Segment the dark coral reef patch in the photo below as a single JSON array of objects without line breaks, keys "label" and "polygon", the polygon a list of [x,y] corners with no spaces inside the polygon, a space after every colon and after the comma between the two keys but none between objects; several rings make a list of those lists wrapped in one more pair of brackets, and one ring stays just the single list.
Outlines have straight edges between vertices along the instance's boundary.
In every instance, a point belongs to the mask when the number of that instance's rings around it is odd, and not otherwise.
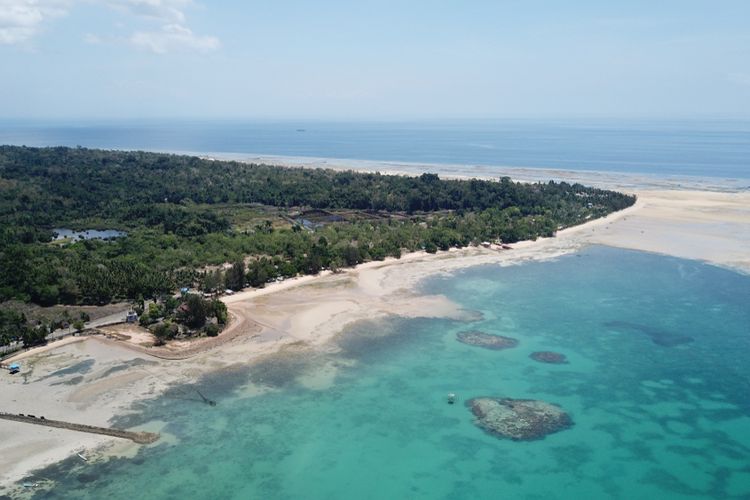
[{"label": "dark coral reef patch", "polygon": [[518,345],[518,340],[513,338],[490,334],[476,330],[470,330],[457,333],[457,340],[463,343],[488,349],[497,350],[512,348]]},{"label": "dark coral reef patch", "polygon": [[530,354],[530,358],[534,360],[542,363],[555,364],[566,364],[567,362],[566,356],[560,353],[549,351],[538,351]]},{"label": "dark coral reef patch", "polygon": [[524,441],[541,439],[549,434],[561,431],[572,426],[573,422],[570,416],[557,405],[542,401],[504,398],[479,397],[465,402],[475,416],[475,423],[481,428],[492,435],[513,440]]},{"label": "dark coral reef patch", "polygon": [[610,329],[623,332],[633,332],[643,334],[649,337],[654,344],[666,347],[673,347],[693,342],[693,338],[687,335],[650,326],[626,321],[610,321],[604,323],[604,326]]}]

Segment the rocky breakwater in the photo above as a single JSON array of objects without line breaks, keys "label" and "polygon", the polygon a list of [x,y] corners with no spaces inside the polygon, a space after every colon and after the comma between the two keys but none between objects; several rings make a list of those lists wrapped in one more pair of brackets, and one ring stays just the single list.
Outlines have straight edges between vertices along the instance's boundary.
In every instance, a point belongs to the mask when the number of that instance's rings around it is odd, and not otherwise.
[{"label": "rocky breakwater", "polygon": [[133,431],[111,428],[107,428],[83,424],[47,419],[43,416],[38,417],[34,415],[0,413],[0,419],[58,428],[81,432],[104,435],[131,440],[136,443],[141,444],[150,444],[155,442],[160,438],[159,434],[140,431]]},{"label": "rocky breakwater", "polygon": [[519,343],[517,339],[491,334],[476,330],[470,330],[457,333],[457,340],[463,343],[480,347],[493,350],[501,350],[516,347]]},{"label": "rocky breakwater", "polygon": [[475,423],[486,432],[495,436],[520,441],[543,439],[546,435],[566,429],[572,426],[573,422],[569,415],[557,405],[541,401],[518,399],[481,397],[469,400],[465,403],[471,410],[475,417]]}]

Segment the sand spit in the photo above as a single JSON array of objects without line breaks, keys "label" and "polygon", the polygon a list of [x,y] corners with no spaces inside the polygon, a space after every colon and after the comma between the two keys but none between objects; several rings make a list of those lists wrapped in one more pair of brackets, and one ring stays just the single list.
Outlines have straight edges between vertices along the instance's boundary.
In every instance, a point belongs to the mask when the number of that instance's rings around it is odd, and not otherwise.
[{"label": "sand spit", "polygon": [[588,242],[645,251],[704,261],[744,272],[750,272],[750,191],[729,193],[675,190],[638,191],[640,209],[628,217],[621,218],[616,225],[606,226],[589,235]]}]

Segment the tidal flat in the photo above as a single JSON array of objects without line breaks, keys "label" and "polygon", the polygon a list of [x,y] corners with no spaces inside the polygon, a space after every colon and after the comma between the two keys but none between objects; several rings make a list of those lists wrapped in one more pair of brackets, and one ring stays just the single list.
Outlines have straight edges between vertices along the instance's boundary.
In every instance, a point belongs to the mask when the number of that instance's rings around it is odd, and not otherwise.
[{"label": "tidal flat", "polygon": [[[35,494],[37,498],[127,498],[139,494],[146,483],[152,497],[229,498],[352,498],[491,498],[499,489],[511,496],[643,498],[742,498],[750,493],[745,461],[750,451],[750,402],[747,389],[750,312],[744,307],[750,290],[750,277],[698,262],[606,247],[593,247],[551,260],[506,267],[478,266],[423,281],[420,293],[444,295],[464,308],[482,314],[464,318],[385,318],[355,323],[336,339],[336,347],[298,358],[291,356],[216,372],[200,379],[201,388],[219,402],[215,408],[183,397],[177,388],[150,402],[120,424],[137,425],[166,421],[163,432],[174,437],[170,442],[139,450],[136,459],[112,459],[96,466],[69,462],[39,474],[56,481],[55,489]],[[461,403],[477,396],[538,400],[560,406],[575,424],[536,441],[523,442],[501,439],[482,430],[465,404],[446,404],[446,394],[455,393]],[[480,349],[456,341],[456,333],[468,329],[513,332],[520,342],[517,348],[499,351]],[[658,344],[646,335],[606,327],[607,322],[634,322],[662,332],[678,332],[694,339],[690,343]],[[531,351],[565,351],[568,364],[539,364],[528,357]],[[303,382],[336,366],[329,384],[311,387]],[[252,394],[249,385],[263,389]]]}]

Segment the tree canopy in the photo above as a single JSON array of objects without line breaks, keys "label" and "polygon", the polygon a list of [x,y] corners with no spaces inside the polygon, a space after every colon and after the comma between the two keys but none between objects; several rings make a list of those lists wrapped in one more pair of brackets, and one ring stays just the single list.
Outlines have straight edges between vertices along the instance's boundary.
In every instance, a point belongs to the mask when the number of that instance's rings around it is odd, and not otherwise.
[{"label": "tree canopy", "polygon": [[[271,280],[343,267],[421,249],[433,252],[488,240],[510,242],[552,235],[560,228],[574,225],[632,205],[634,196],[573,184],[552,182],[529,184],[513,182],[508,177],[492,180],[444,180],[434,173],[415,177],[323,169],[293,168],[202,159],[196,157],[142,152],[93,150],[81,148],[35,148],[0,145],[0,300],[17,299],[42,304],[103,304],[113,300],[156,297],[186,285],[208,290],[262,286]],[[110,240],[97,239],[53,241],[54,227],[78,229],[119,229],[128,235]],[[312,209],[323,212],[319,223],[308,223],[303,214]],[[220,266],[233,263],[225,273]]]}]

